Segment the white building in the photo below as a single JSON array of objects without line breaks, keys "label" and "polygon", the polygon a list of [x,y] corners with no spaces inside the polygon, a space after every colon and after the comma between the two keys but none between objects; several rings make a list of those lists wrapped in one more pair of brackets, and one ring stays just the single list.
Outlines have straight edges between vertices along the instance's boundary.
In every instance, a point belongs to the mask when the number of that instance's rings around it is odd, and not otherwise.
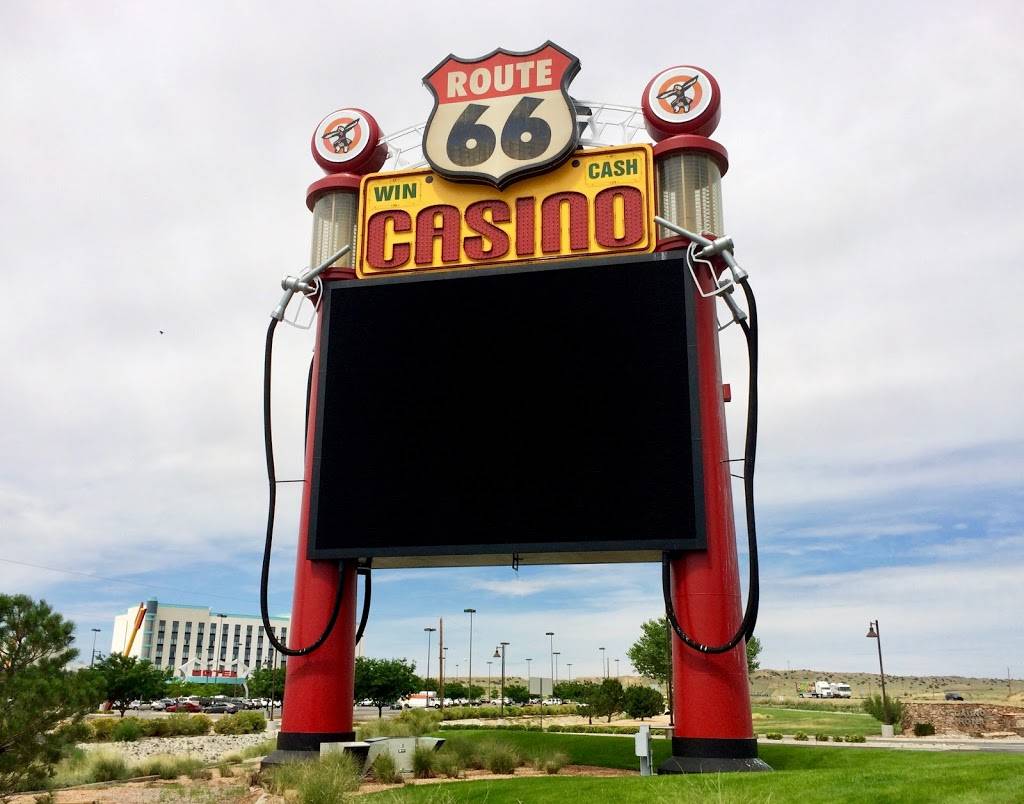
[{"label": "white building", "polygon": [[[259,616],[217,612],[208,607],[160,603],[152,598],[144,604],[145,618],[127,655],[149,660],[160,668],[173,668],[175,677],[203,683],[242,682],[257,667],[283,667],[287,661],[269,643]],[[124,653],[139,609],[134,607],[115,617],[110,653]],[[290,620],[286,617],[271,617],[272,631],[279,641],[286,642]]]}]

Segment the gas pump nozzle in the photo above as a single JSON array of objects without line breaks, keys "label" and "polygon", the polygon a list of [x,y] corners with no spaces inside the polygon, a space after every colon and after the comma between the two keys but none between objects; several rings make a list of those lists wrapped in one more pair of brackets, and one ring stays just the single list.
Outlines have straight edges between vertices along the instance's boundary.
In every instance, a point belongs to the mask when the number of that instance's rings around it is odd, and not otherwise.
[{"label": "gas pump nozzle", "polygon": [[307,269],[298,276],[286,275],[281,282],[281,286],[285,292],[271,314],[273,318],[279,321],[283,320],[285,311],[295,292],[308,293],[314,289],[313,283],[319,275],[329,268],[339,259],[347,254],[351,249],[352,245],[348,244],[315,268]]}]

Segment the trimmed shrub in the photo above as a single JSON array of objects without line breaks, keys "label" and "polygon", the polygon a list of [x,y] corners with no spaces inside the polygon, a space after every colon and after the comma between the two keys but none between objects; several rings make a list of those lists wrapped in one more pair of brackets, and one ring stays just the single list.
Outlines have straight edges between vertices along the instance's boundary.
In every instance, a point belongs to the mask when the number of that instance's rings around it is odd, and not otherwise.
[{"label": "trimmed shrub", "polygon": [[776,732],[772,732],[765,735],[766,739],[773,740],[781,740],[784,736],[780,733]]},{"label": "trimmed shrub", "polygon": [[436,753],[432,747],[422,746],[417,746],[414,751],[412,759],[414,777],[418,778],[431,778],[435,775]]},{"label": "trimmed shrub", "polygon": [[831,738],[833,742],[844,742],[844,737],[841,735],[835,735]]},{"label": "trimmed shrub", "polygon": [[267,722],[265,716],[259,711],[242,711],[232,715],[225,715],[215,722],[213,728],[216,733],[224,735],[235,735],[255,733],[261,733],[266,730]]},{"label": "trimmed shrub", "polygon": [[129,717],[121,720],[112,729],[110,737],[112,741],[119,742],[136,742],[143,734],[143,727],[141,721],[136,718]]},{"label": "trimmed shrub", "polygon": [[819,742],[828,742],[830,738],[828,734],[815,734],[815,740]]},{"label": "trimmed shrub", "polygon": [[850,743],[865,743],[867,738],[863,735],[846,735],[845,742]]},{"label": "trimmed shrub", "polygon": [[374,760],[370,769],[374,778],[379,782],[383,784],[394,784],[403,782],[402,775],[398,770],[394,758],[388,753],[381,753]]},{"label": "trimmed shrub", "polygon": [[801,731],[794,734],[794,739],[798,741],[808,741],[809,739],[808,735]]},{"label": "trimmed shrub", "polygon": [[913,727],[914,735],[918,737],[931,736],[935,734],[935,726],[931,723],[915,723]]}]

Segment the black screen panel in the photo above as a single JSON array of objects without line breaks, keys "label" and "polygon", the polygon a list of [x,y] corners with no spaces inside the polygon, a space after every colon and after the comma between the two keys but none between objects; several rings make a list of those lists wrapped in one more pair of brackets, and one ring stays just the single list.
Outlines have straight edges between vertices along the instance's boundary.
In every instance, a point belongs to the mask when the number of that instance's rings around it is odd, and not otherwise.
[{"label": "black screen panel", "polygon": [[656,560],[661,549],[703,548],[703,491],[699,458],[699,416],[691,388],[692,332],[688,271],[680,258],[655,255],[617,261],[333,283],[326,292],[318,396],[309,554],[312,558],[375,557],[375,566],[413,566],[430,560],[448,565],[504,562],[517,552],[527,561]]}]

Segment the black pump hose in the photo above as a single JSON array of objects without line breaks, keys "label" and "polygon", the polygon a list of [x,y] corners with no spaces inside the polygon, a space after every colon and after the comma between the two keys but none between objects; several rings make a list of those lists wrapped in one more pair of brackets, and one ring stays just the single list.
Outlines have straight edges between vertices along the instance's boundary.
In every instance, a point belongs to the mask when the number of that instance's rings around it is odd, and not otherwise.
[{"label": "black pump hose", "polygon": [[277,482],[273,451],[271,421],[271,376],[273,339],[278,320],[272,317],[266,334],[264,373],[264,429],[265,449],[269,489],[269,500],[266,535],[261,575],[260,592],[261,615],[265,631],[272,646],[281,653],[287,656],[302,656],[310,654],[321,646],[333,630],[339,614],[345,586],[344,565],[339,563],[339,578],[337,591],[328,621],[321,635],[309,646],[298,649],[289,648],[276,638],[273,632],[268,612],[268,586],[272,543],[276,503],[276,488]]},{"label": "black pump hose", "polygon": [[743,320],[739,322],[746,339],[748,350],[748,406],[745,443],[743,476],[749,559],[749,583],[747,604],[739,628],[729,641],[721,645],[709,645],[696,641],[683,630],[676,617],[671,595],[670,556],[668,552],[662,554],[662,580],[664,601],[668,620],[679,639],[691,649],[707,654],[721,654],[732,650],[742,640],[749,640],[753,635],[759,608],[759,564],[757,547],[753,481],[755,465],[758,417],[758,394],[757,385],[758,363],[758,323],[756,299],[745,277],[739,283],[744,293],[749,308],[749,324]]},{"label": "black pump hose", "polygon": [[364,594],[362,611],[359,624],[355,636],[355,643],[358,644],[362,639],[368,620],[370,610],[371,592],[371,581],[372,569],[368,566],[357,569],[359,574],[364,575]]}]

